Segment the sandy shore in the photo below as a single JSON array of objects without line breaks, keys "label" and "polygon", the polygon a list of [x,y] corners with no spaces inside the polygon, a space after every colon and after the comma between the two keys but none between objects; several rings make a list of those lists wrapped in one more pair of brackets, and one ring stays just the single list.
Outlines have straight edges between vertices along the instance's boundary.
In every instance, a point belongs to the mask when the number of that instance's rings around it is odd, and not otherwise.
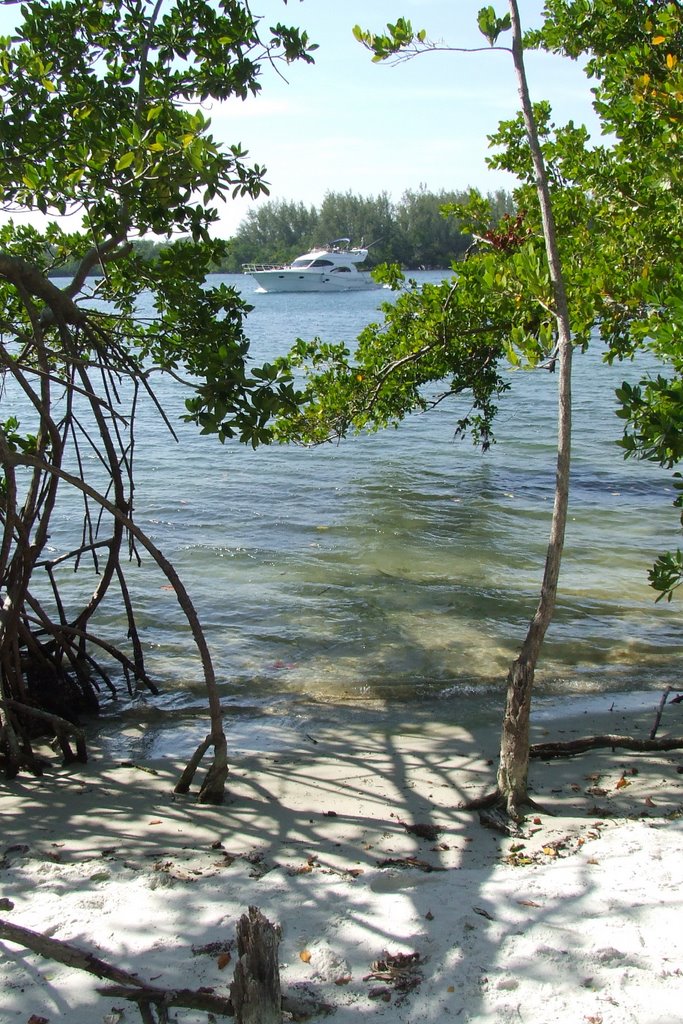
[{"label": "sandy shore", "polygon": [[[498,728],[467,729],[413,721],[408,711],[387,713],[385,728],[365,727],[357,714],[348,729],[317,733],[282,752],[235,751],[227,804],[214,809],[171,794],[180,767],[170,759],[130,767],[94,755],[90,765],[55,769],[42,780],[23,777],[0,792],[0,917],[87,949],[161,987],[210,987],[226,995],[232,977],[235,922],[250,904],[282,927],[281,978],[291,1008],[327,1003],[337,1024],[381,1020],[389,1024],[456,1021],[483,1024],[673,1024],[683,1006],[683,752],[649,755],[607,750],[531,766],[533,792],[549,812],[529,817],[519,837],[503,837],[457,807],[461,801],[491,788],[498,744]],[[134,1005],[97,994],[96,978],[45,960],[10,942],[0,942],[1,1021],[69,1020],[70,1024],[124,1024],[141,1019]],[[610,697],[588,715],[565,701],[561,720],[547,708],[535,718],[534,740],[610,731],[647,735],[658,699],[654,695],[650,707],[634,709],[627,698]],[[661,732],[683,733],[683,704],[666,708]],[[403,975],[386,976],[379,961],[397,964],[398,954],[413,954]],[[184,1024],[207,1024],[207,1013],[177,1009],[175,1019]]]}]

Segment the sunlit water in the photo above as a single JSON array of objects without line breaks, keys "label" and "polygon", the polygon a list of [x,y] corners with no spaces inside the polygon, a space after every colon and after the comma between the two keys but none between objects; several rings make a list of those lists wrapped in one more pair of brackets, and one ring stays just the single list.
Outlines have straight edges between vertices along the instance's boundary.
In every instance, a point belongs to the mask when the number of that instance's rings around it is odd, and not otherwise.
[{"label": "sunlit water", "polygon": [[[463,719],[500,704],[505,675],[535,608],[547,542],[554,486],[556,378],[545,372],[514,374],[512,390],[501,403],[496,446],[485,455],[452,435],[465,406],[442,406],[393,430],[310,451],[291,447],[253,450],[199,436],[194,428],[180,425],[177,445],[151,408],[142,410],[138,432],[136,518],[183,576],[209,639],[234,741],[263,746],[317,716],[343,718],[354,701],[368,708],[399,702],[438,703],[445,716]],[[615,385],[638,372],[632,367],[607,368],[596,353],[575,358],[575,441],[571,506],[558,609],[537,674],[541,694],[656,690],[680,679],[680,603],[655,605],[646,572],[659,551],[679,545],[670,477],[652,465],[624,461],[615,445],[621,425],[613,414]],[[113,735],[123,720],[131,726],[138,752],[184,752],[204,727],[204,698],[196,653],[176,600],[157,570],[147,564],[131,573],[150,670],[165,693],[109,706],[102,728]],[[287,350],[296,337],[352,341],[390,293],[277,295],[257,293],[249,278],[231,278],[255,306],[246,324],[256,362]],[[181,413],[183,397],[175,383],[161,385],[164,406],[172,416]],[[123,623],[113,609],[102,628],[115,635]]]}]

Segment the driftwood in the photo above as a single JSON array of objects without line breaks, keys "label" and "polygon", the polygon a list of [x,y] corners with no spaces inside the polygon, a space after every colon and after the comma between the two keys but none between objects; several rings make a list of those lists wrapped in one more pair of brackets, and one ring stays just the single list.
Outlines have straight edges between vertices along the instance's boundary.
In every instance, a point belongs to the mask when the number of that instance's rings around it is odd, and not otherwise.
[{"label": "driftwood", "polygon": [[649,739],[654,740],[660,724],[663,711],[665,705],[669,694],[672,690],[672,686],[667,686],[661,696],[652,728],[649,735]]},{"label": "driftwood", "polygon": [[597,748],[620,748],[640,752],[667,751],[683,748],[683,737],[666,737],[658,739],[640,739],[629,736],[608,734],[580,738],[573,740],[534,744],[530,748],[530,757],[540,759],[569,756]]},{"label": "driftwood", "polygon": [[[129,1000],[137,1003],[144,1024],[154,1024],[151,1006],[156,1008],[160,1024],[168,1019],[168,1008],[174,1006],[198,1010],[225,1016],[234,1016],[234,1011],[231,999],[217,995],[212,991],[180,989],[164,989],[147,984],[135,974],[109,964],[93,954],[82,950],[72,944],[51,938],[0,918],[0,938],[25,947],[45,958],[114,982],[115,985],[97,989],[101,994]],[[274,963],[274,973],[278,972],[277,958]]]},{"label": "driftwood", "polygon": [[282,1024],[282,1004],[278,960],[278,948],[281,935],[280,930],[265,918],[258,908],[250,905],[248,914],[241,917],[237,926],[237,946],[239,958],[230,991],[234,1009],[236,1024]]},{"label": "driftwood", "polygon": [[0,919],[0,938],[19,944],[46,958],[124,985],[141,987],[144,983],[139,980],[137,975],[111,965],[91,953],[82,950],[68,943],[61,941],[12,923],[4,919]]},{"label": "driftwood", "polygon": [[155,1005],[161,1020],[165,1011],[172,1006],[194,1009],[224,1016],[234,1016],[234,1008],[230,998],[221,996],[209,991],[182,989],[165,990],[152,985],[140,984],[139,987],[116,985],[102,987],[97,989],[100,994],[115,998],[122,998],[133,1002],[137,1002],[142,1012],[144,1006]]}]

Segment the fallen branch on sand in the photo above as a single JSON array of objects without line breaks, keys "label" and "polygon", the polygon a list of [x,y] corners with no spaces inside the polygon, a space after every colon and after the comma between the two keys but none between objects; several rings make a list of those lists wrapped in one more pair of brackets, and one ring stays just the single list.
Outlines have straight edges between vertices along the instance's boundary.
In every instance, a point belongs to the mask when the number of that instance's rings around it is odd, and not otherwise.
[{"label": "fallen branch on sand", "polygon": [[530,757],[540,759],[569,756],[602,747],[611,748],[620,748],[639,752],[666,751],[678,749],[683,749],[683,737],[666,737],[658,739],[640,739],[629,736],[609,734],[579,738],[572,740],[533,744],[530,748]]},{"label": "fallen branch on sand", "polygon": [[280,995],[278,951],[280,932],[256,907],[250,906],[248,915],[242,915],[237,924],[237,942],[239,957],[229,997],[219,995],[210,989],[166,989],[146,983],[136,974],[110,964],[92,953],[0,918],[0,938],[22,946],[45,958],[91,974],[115,984],[96,989],[102,995],[137,1003],[143,1024],[167,1024],[169,1007],[177,1007],[203,1011],[212,1015],[234,1017],[236,1024],[271,1024],[282,1019],[282,1010],[291,1011],[300,1019],[304,1016],[328,1014],[332,1007],[308,995]]},{"label": "fallen branch on sand", "polygon": [[107,963],[90,952],[86,952],[68,943],[61,941],[12,923],[4,919],[0,919],[0,938],[4,939],[25,947],[43,957],[112,981],[121,984],[143,988],[144,984],[136,975]]},{"label": "fallen branch on sand", "polygon": [[237,1024],[250,1024],[281,1019],[279,977],[277,954],[279,931],[254,907],[249,907],[249,916],[243,915],[238,924],[238,945],[241,955],[230,997],[218,995],[211,990],[165,989],[145,983],[136,974],[109,964],[92,953],[0,918],[0,938],[19,944],[48,959],[111,981],[114,985],[98,989],[101,994],[124,999],[137,1003],[144,1024],[155,1024],[152,1007],[156,1010],[159,1024],[168,1021],[168,1009],[172,1006],[198,1010],[223,1016],[234,1016]]},{"label": "fallen branch on sand", "polygon": [[92,953],[84,951],[69,943],[54,939],[0,918],[0,938],[16,943],[29,949],[41,956],[116,983],[116,985],[97,990],[102,994],[137,1001],[144,1024],[154,1024],[151,1008],[152,1004],[157,1008],[159,1021],[167,1020],[167,1009],[172,1006],[197,1009],[216,1014],[234,1016],[232,1000],[207,991],[179,990],[166,990],[145,983],[137,975],[107,963]]}]

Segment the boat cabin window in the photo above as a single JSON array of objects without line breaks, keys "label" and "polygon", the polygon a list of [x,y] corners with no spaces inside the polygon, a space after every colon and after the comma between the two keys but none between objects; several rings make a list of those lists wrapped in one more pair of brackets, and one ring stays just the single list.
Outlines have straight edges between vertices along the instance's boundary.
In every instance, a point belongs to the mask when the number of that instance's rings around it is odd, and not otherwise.
[{"label": "boat cabin window", "polygon": [[337,267],[331,272],[336,273],[349,273],[351,272],[350,267],[342,266],[338,267]]},{"label": "boat cabin window", "polygon": [[329,267],[334,266],[334,262],[326,259],[316,259],[311,263],[311,267]]},{"label": "boat cabin window", "polygon": [[309,267],[311,265],[311,261],[308,259],[304,259],[298,258],[291,264],[292,268],[301,269]]}]

